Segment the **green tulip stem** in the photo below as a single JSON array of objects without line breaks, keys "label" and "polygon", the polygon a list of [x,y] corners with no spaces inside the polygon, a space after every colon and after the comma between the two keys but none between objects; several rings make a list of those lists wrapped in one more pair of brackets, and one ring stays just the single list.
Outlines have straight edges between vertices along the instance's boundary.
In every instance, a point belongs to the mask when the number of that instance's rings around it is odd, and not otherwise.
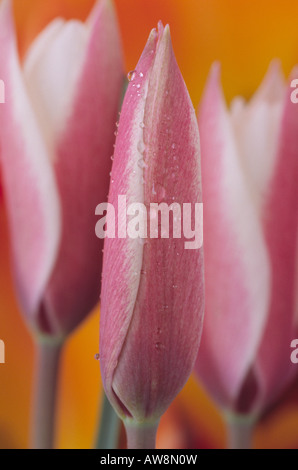
[{"label": "green tulip stem", "polygon": [[226,422],[228,437],[228,445],[229,449],[251,449],[253,442],[253,434],[255,427],[256,423],[256,419],[250,417],[246,417],[234,415],[226,415]]},{"label": "green tulip stem", "polygon": [[59,363],[62,347],[62,343],[47,341],[42,339],[37,341],[37,358],[35,374],[35,392],[33,405],[32,434],[32,447],[35,449],[52,449],[54,445],[55,410],[56,406],[57,384],[58,380]]},{"label": "green tulip stem", "polygon": [[155,449],[156,445],[156,437],[159,421],[153,422],[138,423],[132,420],[126,419],[124,423],[126,431],[127,441],[127,449]]},{"label": "green tulip stem", "polygon": [[100,422],[98,435],[95,448],[99,449],[117,449],[118,445],[120,430],[120,419],[114,410],[104,392],[103,396],[100,417]]}]

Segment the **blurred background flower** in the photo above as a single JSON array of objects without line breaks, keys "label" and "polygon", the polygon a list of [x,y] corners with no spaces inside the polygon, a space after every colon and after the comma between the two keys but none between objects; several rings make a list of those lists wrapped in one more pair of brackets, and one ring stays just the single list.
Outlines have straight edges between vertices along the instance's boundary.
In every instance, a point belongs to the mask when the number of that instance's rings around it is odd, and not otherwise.
[{"label": "blurred background flower", "polygon": [[[273,3],[269,0],[243,0],[237,3],[232,0],[186,0],[114,0],[122,34],[127,71],[134,69],[149,33],[159,20],[170,24],[175,55],[195,107],[198,106],[211,64],[216,60],[221,61],[223,89],[228,102],[238,93],[248,99],[259,85],[272,59],[280,57],[284,73],[288,76],[294,64],[298,62],[298,4],[288,0]],[[0,366],[0,448],[28,447],[29,441],[28,435],[33,367],[33,347],[30,336],[24,325],[16,304],[10,272],[7,224],[6,215],[4,211],[0,176],[0,337],[6,343],[6,363]],[[74,334],[65,349],[63,361],[59,394],[59,412],[57,446],[64,448],[83,448],[92,446],[96,425],[101,385],[98,364],[93,358],[98,351],[98,337],[99,307]],[[226,445],[224,426],[218,410],[192,377],[163,418],[158,435],[158,446],[162,448],[220,448]],[[33,39],[48,22],[57,16],[85,19],[93,6],[95,0],[53,0],[49,2],[14,0],[14,9],[18,32],[19,50],[22,57]],[[254,443],[257,448],[298,448],[297,426],[298,422],[298,383],[296,383],[261,421],[256,432]]]}]

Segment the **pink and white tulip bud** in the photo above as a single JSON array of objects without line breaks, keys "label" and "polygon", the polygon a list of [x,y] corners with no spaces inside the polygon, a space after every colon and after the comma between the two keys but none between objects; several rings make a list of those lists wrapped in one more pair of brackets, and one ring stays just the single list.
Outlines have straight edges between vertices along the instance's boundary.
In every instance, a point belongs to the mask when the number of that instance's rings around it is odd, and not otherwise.
[{"label": "pink and white tulip bud", "polygon": [[32,44],[23,64],[19,62],[10,1],[3,0],[0,9],[0,76],[5,84],[5,104],[1,105],[0,116],[1,167],[10,226],[14,273],[21,306],[30,325],[40,333],[60,337],[68,333],[86,316],[99,300],[102,253],[102,242],[94,236],[94,210],[98,203],[106,200],[108,189],[114,138],[114,131],[123,80],[123,68],[119,33],[112,5],[108,0],[98,1],[86,22],[55,20],[44,29]]},{"label": "pink and white tulip bud", "polygon": [[206,299],[206,313],[201,347],[196,366],[198,376],[211,394],[223,409],[233,413],[257,416],[277,398],[297,372],[290,359],[291,352],[290,345],[293,338],[297,338],[297,292],[298,190],[298,107],[290,99],[292,89],[286,86],[277,64],[272,64],[264,81],[249,103],[237,97],[228,111],[220,86],[218,66],[213,68],[199,111],[199,119],[202,153],[202,175],[204,199],[204,236]]},{"label": "pink and white tulip bud", "polygon": [[[199,346],[202,324],[204,295],[203,288],[203,248],[186,249],[185,244],[187,238],[184,231],[180,238],[168,237],[153,238],[149,225],[158,215],[148,207],[153,203],[169,205],[176,202],[181,208],[183,203],[191,203],[192,209],[201,202],[201,186],[199,136],[195,113],[184,82],[176,62],[171,42],[169,27],[160,23],[157,31],[153,29],[135,71],[129,74],[130,81],[122,108],[116,143],[109,197],[109,202],[115,209],[116,218],[121,217],[118,225],[123,237],[107,237],[105,243],[101,303],[100,348],[100,362],[105,391],[110,401],[125,423],[129,447],[149,447],[154,445],[154,436],[159,419],[186,382],[192,370]],[[129,225],[135,223],[132,217],[128,217],[127,235],[122,233],[124,220],[122,216],[118,196],[126,196],[126,207],[136,202],[146,208],[146,213],[141,221],[147,225],[147,237],[142,234],[135,238],[129,235]],[[112,220],[107,214],[107,231],[112,232]],[[190,220],[194,223],[194,212]]]}]

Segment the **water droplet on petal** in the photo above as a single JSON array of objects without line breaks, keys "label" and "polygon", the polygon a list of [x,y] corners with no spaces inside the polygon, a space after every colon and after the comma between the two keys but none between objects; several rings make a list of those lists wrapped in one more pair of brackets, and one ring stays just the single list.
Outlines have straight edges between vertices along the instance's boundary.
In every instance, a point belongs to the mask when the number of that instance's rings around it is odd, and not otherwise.
[{"label": "water droplet on petal", "polygon": [[143,141],[139,141],[137,147],[138,151],[142,154],[144,153],[145,149],[145,145]]},{"label": "water droplet on petal", "polygon": [[145,127],[145,125],[142,121],[140,124],[140,128],[144,129]]},{"label": "water droplet on petal", "polygon": [[98,353],[97,352],[94,356],[95,360],[98,360],[99,362],[100,358],[100,354]]},{"label": "water droplet on petal", "polygon": [[127,77],[129,82],[133,81],[136,75],[136,70],[131,70],[133,71],[128,72]]},{"label": "water droplet on petal", "polygon": [[141,78],[144,76],[142,72],[140,72],[139,75]]},{"label": "water droplet on petal", "polygon": [[171,149],[175,149],[176,148],[176,144],[174,142],[171,147],[173,148]]},{"label": "water droplet on petal", "polygon": [[155,345],[155,349],[159,351],[163,350],[164,348],[165,350],[165,346],[160,342],[156,342]]},{"label": "water droplet on petal", "polygon": [[139,168],[144,169],[142,168],[147,168],[148,166],[144,161],[142,158],[138,160],[138,164]]}]

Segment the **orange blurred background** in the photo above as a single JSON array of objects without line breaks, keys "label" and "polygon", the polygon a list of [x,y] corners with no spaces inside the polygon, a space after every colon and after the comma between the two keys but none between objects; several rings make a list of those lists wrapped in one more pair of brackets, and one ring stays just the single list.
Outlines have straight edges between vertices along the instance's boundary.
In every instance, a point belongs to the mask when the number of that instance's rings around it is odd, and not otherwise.
[{"label": "orange blurred background", "polygon": [[[160,19],[170,25],[175,54],[195,107],[197,108],[211,63],[216,60],[221,61],[223,85],[228,102],[238,93],[249,98],[261,81],[271,60],[277,57],[281,59],[286,76],[298,61],[298,3],[291,0],[276,2],[267,0],[115,0],[122,37],[127,71],[134,69],[150,31]],[[0,364],[0,448],[26,448],[29,444],[29,427],[34,356],[33,341],[24,324],[15,299],[9,264],[9,245],[7,225],[0,182],[0,337],[5,342],[6,364]],[[57,448],[87,448],[93,445],[101,394],[100,371],[94,356],[98,351],[99,325],[99,307],[69,339],[64,351],[60,377],[57,431]],[[192,377],[163,418],[158,435],[158,446],[162,448],[224,448],[226,444],[225,428],[218,410]],[[22,58],[31,41],[50,20],[57,16],[85,19],[95,0],[14,0],[14,7],[20,54]],[[298,381],[262,420],[255,433],[254,446],[258,448],[298,448]]]}]

